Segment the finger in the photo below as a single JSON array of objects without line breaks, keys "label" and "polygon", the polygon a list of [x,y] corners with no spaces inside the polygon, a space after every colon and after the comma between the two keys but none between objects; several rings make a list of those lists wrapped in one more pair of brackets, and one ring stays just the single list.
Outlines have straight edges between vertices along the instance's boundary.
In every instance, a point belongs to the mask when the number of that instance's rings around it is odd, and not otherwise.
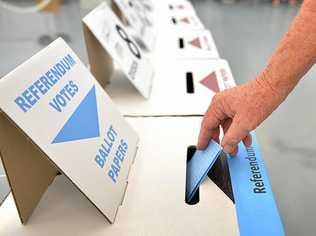
[{"label": "finger", "polygon": [[250,133],[246,134],[248,135],[243,139],[243,142],[246,147],[250,147],[252,143],[252,137]]},{"label": "finger", "polygon": [[207,129],[209,128],[205,127],[202,125],[199,136],[198,140],[197,149],[200,150],[204,150],[207,146],[209,142],[209,141],[212,137],[214,135],[214,131],[211,129]]},{"label": "finger", "polygon": [[216,142],[219,144],[220,142],[219,138],[220,132],[219,126],[216,130],[215,129],[211,138]]},{"label": "finger", "polygon": [[218,117],[215,112],[214,109],[210,108],[208,112],[205,115],[203,119],[199,136],[197,148],[200,150],[204,150],[207,146],[211,138],[214,137],[218,140],[219,132],[219,125],[221,121],[221,120],[216,117]]},{"label": "finger", "polygon": [[242,140],[247,136],[249,132],[245,127],[239,116],[235,116],[233,119],[232,123],[224,136],[221,144],[224,149],[227,153],[232,153],[234,149],[238,144],[241,140]]},{"label": "finger", "polygon": [[233,157],[237,155],[238,151],[238,145],[234,147],[232,152],[228,154],[231,154],[229,155]]},{"label": "finger", "polygon": [[226,119],[225,120],[221,122],[221,126],[223,130],[224,134],[226,133],[230,126],[232,122],[232,119],[230,118]]}]

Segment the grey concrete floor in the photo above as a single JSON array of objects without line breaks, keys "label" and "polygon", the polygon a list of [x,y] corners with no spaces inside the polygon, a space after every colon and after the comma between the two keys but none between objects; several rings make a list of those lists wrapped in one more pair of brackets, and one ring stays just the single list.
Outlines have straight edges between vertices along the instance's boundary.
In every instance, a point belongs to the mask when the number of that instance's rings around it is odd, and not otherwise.
[{"label": "grey concrete floor", "polygon": [[4,170],[0,161],[0,206],[2,202],[8,194],[9,192],[9,188],[6,177],[5,176]]},{"label": "grey concrete floor", "polygon": [[[314,156],[316,149],[316,125],[315,121],[316,113],[311,102],[316,100],[316,79],[316,68],[313,68],[306,76],[296,89],[284,103],[257,131],[266,164],[275,195],[282,217],[288,235],[316,235],[316,205],[314,201],[316,197],[316,185],[314,181],[316,174],[316,160]],[[285,6],[273,7],[269,4],[258,1],[243,1],[237,4],[225,5],[209,0],[195,0],[194,4],[200,17],[207,28],[211,30],[214,37],[221,56],[229,61],[237,83],[241,84],[255,77],[265,65],[277,43],[287,29],[291,21],[297,12],[298,8]],[[81,9],[79,1],[73,0],[68,0],[57,16],[46,14],[20,15],[0,9],[0,78],[31,56],[43,47],[39,42],[40,37],[46,35],[54,36],[59,33],[66,33],[69,37],[70,46],[75,50],[83,61],[87,61],[81,29],[81,16],[87,11]]]},{"label": "grey concrete floor", "polygon": [[[315,202],[316,196],[316,185],[315,181],[316,173],[316,112],[312,101],[316,101],[316,70],[315,65],[284,103],[258,128],[257,133],[274,192],[285,227],[288,235],[316,235],[316,206]],[[287,30],[291,22],[297,13],[299,7],[291,7],[284,5],[273,7],[267,3],[263,4],[258,1],[243,1],[237,4],[225,5],[212,1],[195,0],[194,4],[198,14],[206,27],[212,31],[221,56],[229,61],[237,83],[240,84],[254,78],[263,69],[281,37]]]}]

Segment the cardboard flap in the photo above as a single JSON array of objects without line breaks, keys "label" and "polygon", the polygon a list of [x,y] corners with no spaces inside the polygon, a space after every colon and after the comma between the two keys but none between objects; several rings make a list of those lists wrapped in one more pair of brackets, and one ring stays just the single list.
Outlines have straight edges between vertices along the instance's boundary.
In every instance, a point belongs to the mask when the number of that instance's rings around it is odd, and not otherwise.
[{"label": "cardboard flap", "polygon": [[108,84],[112,75],[114,69],[113,65],[113,61],[111,57],[107,52],[89,29],[84,23],[83,25],[83,29],[86,47],[87,48],[87,52],[90,64],[90,70],[91,72],[103,88]]},{"label": "cardboard flap", "polygon": [[22,223],[26,223],[28,219],[34,210],[47,188],[51,184],[58,172],[57,168],[50,162],[48,160],[44,154],[16,127],[13,124],[0,110],[0,154],[8,180],[18,211]]},{"label": "cardboard flap", "polygon": [[[149,59],[133,39],[124,26],[106,3],[102,3],[87,15],[83,20],[84,23],[99,41],[103,47],[112,57],[115,62],[117,62],[124,73],[129,80],[145,98],[149,98],[151,92],[152,82],[154,71],[151,63]],[[93,60],[89,63],[94,67],[93,63],[104,63],[101,61]],[[99,82],[102,78],[98,78]]]},{"label": "cardboard flap", "polygon": [[124,25],[128,25],[127,19],[126,19],[118,6],[115,2],[114,0],[111,0],[111,8],[116,15],[121,21]]},{"label": "cardboard flap", "polygon": [[[80,60],[62,39],[59,39],[37,54],[8,75],[0,80],[0,108],[42,151],[100,211],[113,224],[119,206],[125,193],[129,171],[134,159],[135,151],[138,144],[138,137],[136,133],[128,124],[115,107],[111,100]],[[7,168],[6,150],[20,149],[13,137],[7,148],[3,147],[4,164],[10,180],[16,178],[16,168],[24,168],[19,159],[15,161]],[[22,195],[20,200],[23,204],[27,202],[26,197]],[[20,157],[22,153],[16,153],[14,157]],[[46,171],[39,168],[39,171]],[[26,215],[30,214],[29,210]]]}]

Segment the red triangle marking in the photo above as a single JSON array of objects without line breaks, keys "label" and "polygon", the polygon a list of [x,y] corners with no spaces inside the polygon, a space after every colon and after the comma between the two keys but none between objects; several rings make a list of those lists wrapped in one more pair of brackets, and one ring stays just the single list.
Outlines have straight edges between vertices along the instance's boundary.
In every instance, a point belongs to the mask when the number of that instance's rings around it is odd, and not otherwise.
[{"label": "red triangle marking", "polygon": [[190,24],[190,22],[188,18],[189,17],[185,17],[180,20],[181,21],[185,23]]},{"label": "red triangle marking", "polygon": [[215,71],[211,73],[202,80],[199,82],[202,84],[206,87],[210,89],[211,90],[216,93],[220,91],[218,83],[217,78]]},{"label": "red triangle marking", "polygon": [[200,40],[200,38],[198,37],[196,38],[191,41],[189,41],[190,44],[196,47],[201,49],[202,48]]}]

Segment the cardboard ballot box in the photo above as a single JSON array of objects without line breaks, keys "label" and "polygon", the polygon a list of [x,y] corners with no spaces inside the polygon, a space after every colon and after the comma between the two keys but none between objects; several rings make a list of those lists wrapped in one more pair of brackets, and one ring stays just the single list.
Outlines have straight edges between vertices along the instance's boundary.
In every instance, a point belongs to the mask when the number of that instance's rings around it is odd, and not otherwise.
[{"label": "cardboard ballot box", "polygon": [[[224,235],[271,235],[283,235],[283,229],[268,179],[255,137],[253,147],[245,148],[241,143],[237,158],[217,159],[221,162],[226,159],[226,165],[219,164],[220,171],[211,170],[209,174],[216,184],[206,177],[193,202],[186,202],[186,187],[188,179],[187,163],[193,155],[192,147],[196,142],[202,117],[135,118],[123,119],[111,100],[64,41],[59,39],[27,61],[0,81],[0,153],[13,195],[8,198],[0,209],[0,235],[41,235],[45,234],[114,235],[173,235],[177,234]],[[229,173],[220,170],[229,167],[230,182],[214,181]],[[62,172],[66,179],[55,177]],[[25,227],[21,227],[20,222],[26,224],[30,218],[29,224]],[[208,89],[212,88],[206,79],[205,83]],[[34,217],[30,217],[34,211]]]},{"label": "cardboard ballot box", "polygon": [[158,67],[154,78],[150,100],[145,100],[134,88],[130,83],[126,83],[125,76],[118,70],[112,78],[110,84],[104,88],[124,115],[140,116],[171,115],[200,115],[204,114],[210,103],[215,93],[231,87],[236,86],[228,64],[225,60],[200,60],[172,61],[167,59]]},{"label": "cardboard ballot box", "polygon": [[[178,53],[189,58],[211,58],[217,56],[217,51],[211,35],[206,31],[190,31],[186,33],[167,35],[161,33],[156,45],[160,48],[150,59],[141,49],[128,33],[125,27],[113,13],[105,2],[91,12],[83,19],[85,36],[91,69],[93,74],[114,100],[124,115],[138,115],[142,116],[161,115],[200,115],[204,113],[215,93],[235,85],[227,62],[220,60],[205,60],[181,62],[175,60]],[[182,39],[184,46],[183,55],[176,42]],[[118,68],[114,69],[111,60],[117,62]],[[113,77],[111,72],[115,72]]]},{"label": "cardboard ballot box", "polygon": [[[231,158],[216,164],[198,190],[198,196],[192,204],[185,203],[186,167],[192,145],[196,143],[201,117],[178,117],[146,118],[128,118],[127,120],[138,133],[141,141],[135,160],[130,173],[125,195],[120,204],[114,225],[109,223],[71,182],[71,180],[61,176],[55,178],[43,197],[26,226],[22,227],[18,218],[18,213],[15,207],[13,197],[9,196],[0,209],[0,235],[7,235],[134,235],[240,235],[244,236],[253,235],[284,235],[283,227],[274,200],[271,188],[254,134],[254,145],[246,150],[244,146],[239,146],[239,153],[235,158]],[[106,186],[98,185],[100,192],[108,192]],[[89,174],[86,178],[93,180],[93,175]],[[81,168],[83,174],[86,168]]]},{"label": "cardboard ballot box", "polygon": [[[69,180],[63,177],[57,177],[48,189],[26,226],[21,227],[12,196],[8,198],[0,209],[0,235],[19,235],[24,236],[33,235],[158,235],[238,235],[238,229],[233,201],[232,202],[208,177],[199,189],[199,202],[194,205],[188,205],[185,201],[185,188],[187,153],[188,146],[196,144],[197,132],[200,126],[201,118],[129,118],[128,121],[138,133],[141,141],[135,160],[131,170],[125,196],[119,208],[115,223],[111,225],[105,219],[93,206],[74,186]],[[109,192],[108,188],[104,185],[97,184],[99,192]],[[93,181],[93,175],[86,174],[86,178]],[[85,168],[80,168],[81,172],[85,173]],[[108,202],[108,198],[103,198],[104,202]]]}]

